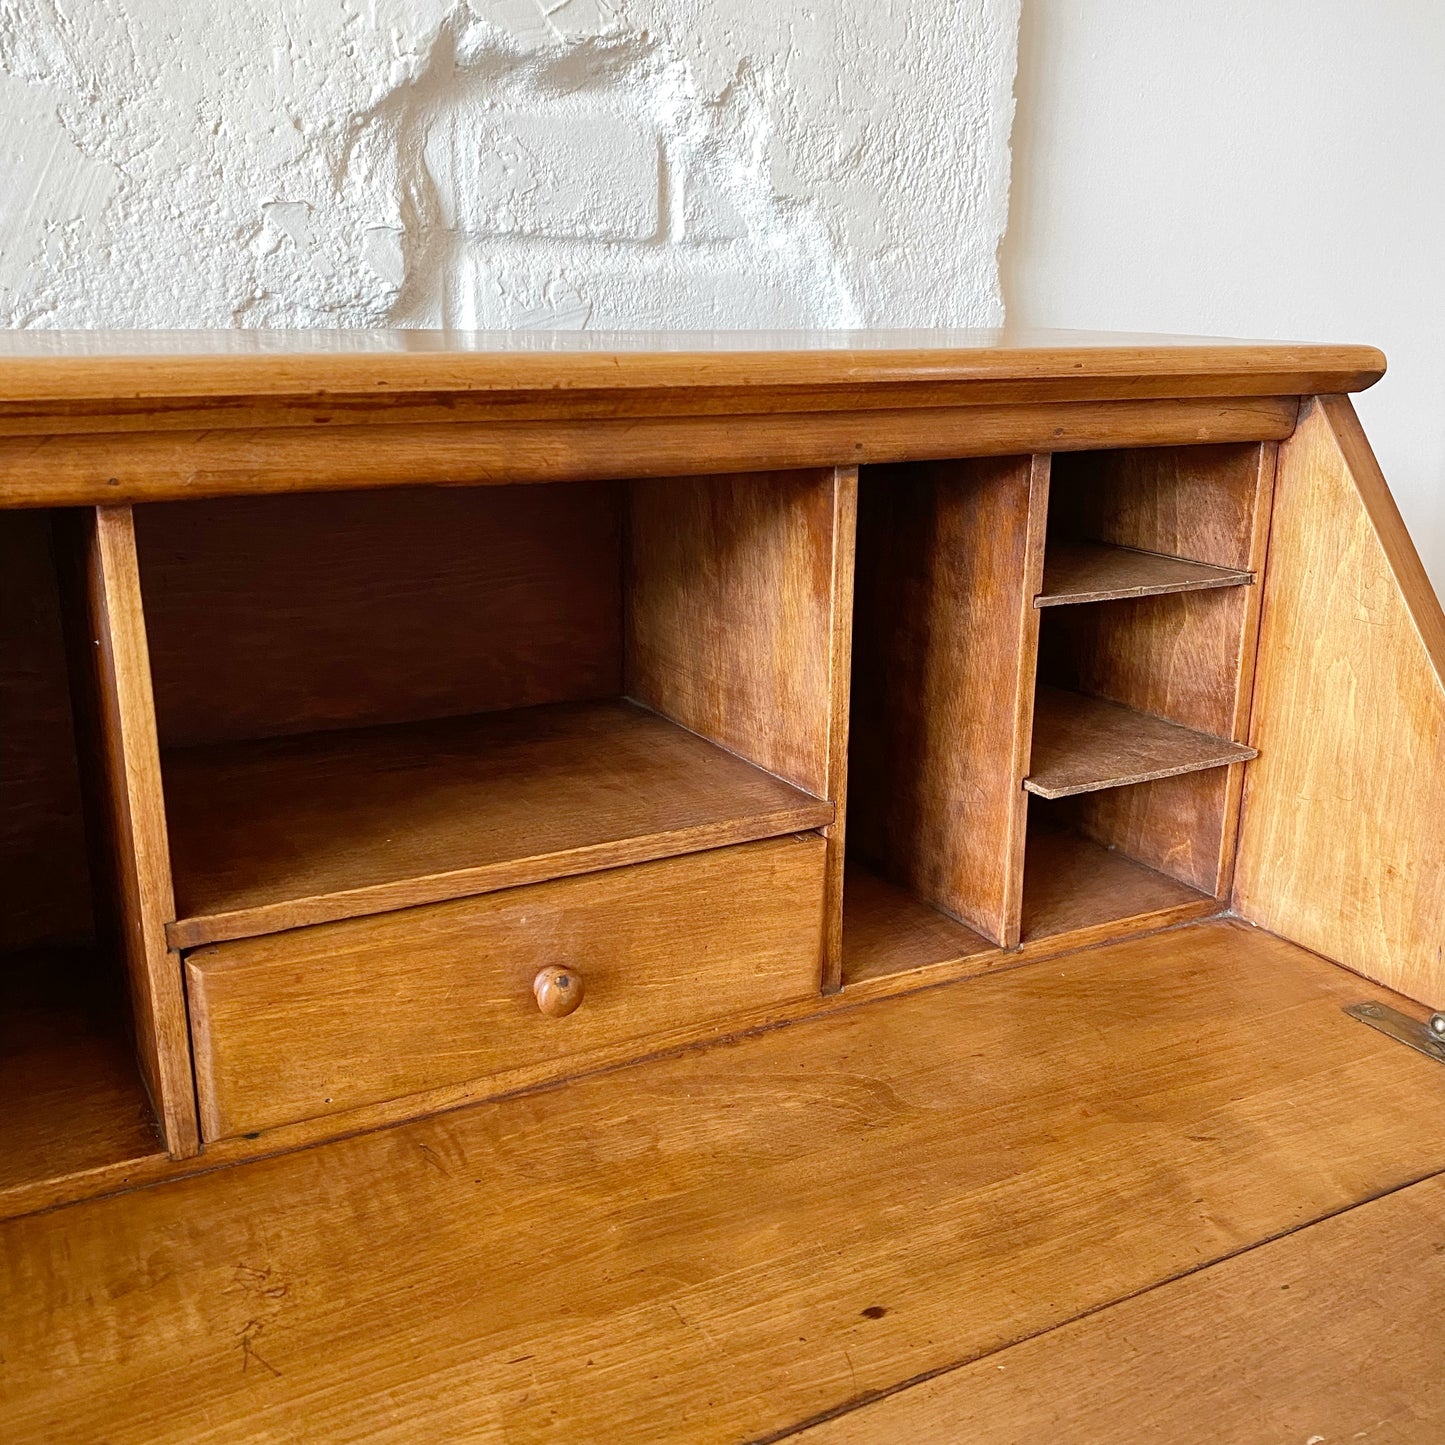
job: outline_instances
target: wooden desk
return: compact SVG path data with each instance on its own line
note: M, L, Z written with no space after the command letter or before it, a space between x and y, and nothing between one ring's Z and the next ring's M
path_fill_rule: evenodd
M1058 1145L1057 1208L1075 1209L1077 1171L1102 1167L1057 1107L1093 1022L1111 1118L1145 1119L1161 1097L1257 1069L1262 1090L1225 1189L1259 1192L1259 1207L1196 1254L1210 1259L1437 1169L1423 1124L1445 1072L1338 1013L1340 1000L1385 996L1306 949L1427 1006L1445 1005L1445 824L1432 784L1445 775L1445 623L1345 395L1382 374L1372 349L1054 334L900 333L609 337L244 332L0 337L0 790L1 1211L16 1303L0 1353L16 1365L15 1439L75 1410L74 1339L102 1325L194 1359L186 1405L138 1408L154 1377L125 1365L92 1393L87 1438L198 1438L192 1403L219 1438L244 1438L287 1314L245 1221L278 1218L324 1314L344 1296L368 1197L408 1217L416 1158L442 1176L459 1230L485 1217L529 1234L548 1269L575 1256L555 1227L580 1209L594 1243L627 1226L633 1191L668 1194L677 1164L647 1143L652 1090L685 1100L733 1067L781 1071L768 1105L752 1084L693 1118L695 1148L741 1167L742 1194L698 1193L692 1230L746 1229L753 1191L798 1186L750 1174L776 1106L808 1118L810 1178L789 1228L824 1252L759 1279L772 1319L801 1310L797 1351L733 1300L706 1327L714 1360L767 1384L775 1408L720 1403L701 1356L643 1411L648 1378L623 1371L557 1439L597 1438L604 1406L644 1439L761 1439L1007 1342L994 1315L940 1338L986 1256L964 1248L930 1304L933 1335L896 1321L864 1384L839 1377L830 1314L803 1307L836 1238L906 1268L986 1215L910 1217L930 1168L961 1146L993 1194L1035 1127ZM517 1287L536 1310L485 1345L532 1360L544 1335L596 1360L626 1342L640 1361L667 1343L645 1299L688 1313L672 1284L624 1303L584 1243L569 1272L595 1324L567 1332L567 1294ZM358 1393L356 1340L327 1365L359 1404L342 1420L286 1394L310 1438L441 1437L514 1388L501 1375L447 1387L445 1410ZM1370 1152L1337 1191L1269 1179L1276 1077L1340 1116L1339 1151L1394 1123L1399 1157ZM925 1128L887 1106L888 1160L869 1185L853 1175L851 1110L871 1119L864 1074L890 1099L945 1087L916 1048L944 1052L1023 1133L998 1136L988 1109ZM1170 1277L1181 1261L1151 1245L1136 1260L1086 1231L1074 1305L1093 1308ZM1022 1236L986 1243L1022 1318L1060 1322ZM479 1341L448 1267L449 1230L427 1214L428 1307ZM591 1134L568 1121L584 1094L598 1130L637 1139L637 1167L593 1177ZM647 1246L629 1259L652 1280L713 1279L719 1257ZM1118 1188L1171 1228L1188 1212L1155 1163ZM544 1439L562 1360L546 1369L507 1438ZM241 1384L215 1385L193 1329L241 1338ZM1314 1063L1287 1036L1304 979L1322 1004ZM494 1172L484 1142L517 1132L543 1153ZM345 1183L351 1225L328 1217L306 1163ZM440 1368L441 1337L397 1346L422 1380ZM139 1268L145 1318L103 1303ZM403 1253L387 1256L387 1298L409 1286ZM862 1076L828 1051L849 1038L870 1061ZM167 1256L179 1294L139 1260ZM231 1289L255 1319L228 1325Z

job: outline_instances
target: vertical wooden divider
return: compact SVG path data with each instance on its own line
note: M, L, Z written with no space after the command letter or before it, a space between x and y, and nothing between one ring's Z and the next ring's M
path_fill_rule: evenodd
M877 468L865 476L859 507L852 711L851 826L857 855L880 875L1007 949L1019 945L1027 813L1023 779L1028 770L1039 625L1034 599L1041 589L1051 458L1040 455Z
M1260 443L1247 567L1255 574L1255 585L1244 590L1244 613L1233 676L1234 700L1229 737L1238 742L1249 742L1254 684L1265 587L1266 563L1272 523L1274 490L1278 461L1278 443ZM1246 767L1242 762L1227 768L1217 874L1213 894L1220 898L1228 898L1232 891L1238 845Z
M843 916L846 849L848 766L858 475L857 467L836 469L832 539L830 655L830 711L828 729L828 796L835 802L835 822L823 830L828 842L825 879L823 945L821 988L824 993L837 993L843 985Z
M164 1145L174 1158L191 1157L200 1151L180 957L166 947L165 926L175 913L150 666L145 631L132 512L128 506L106 506L77 515L70 563L79 595L74 599L89 664L79 680L100 765L94 770L101 795L94 806L107 835L106 861L115 895L109 902L128 971L139 1067L157 1115Z
M1002 935L998 940L1005 948L1016 948L1020 944L1027 832L1028 797L1022 784L1030 769L1033 716L1036 692L1040 615L1033 601L1042 592L1051 469L1051 456L1037 453L1028 459L1027 504L1024 543L1022 590L1017 628L1019 653L1010 763L1014 806L1009 817L1008 849L1002 904Z
M624 593L624 692L633 699L836 806L835 822L829 827L819 986L835 990L841 981L841 910L846 797L849 671L857 468L816 469L636 480L629 487Z

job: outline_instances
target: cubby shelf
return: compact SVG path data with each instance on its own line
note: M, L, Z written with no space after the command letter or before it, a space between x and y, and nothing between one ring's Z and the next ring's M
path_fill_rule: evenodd
M627 701L547 705L477 716L172 750L163 759L179 918L168 930L170 946L180 948L456 897L824 826L833 820L833 807L661 716Z
M0 957L0 1112L0 1213L5 1209L7 1195L50 1177L77 1175L162 1153L127 1033L114 970L91 948L39 948Z
M1173 723L1106 700L1052 687L1039 687L1035 710L1031 770L1023 785L1031 793L1049 800L1170 777L1249 760L1257 755L1253 748Z
M1117 930L1119 920L1128 918L1135 929L1155 927L1217 912L1221 905L1210 896L1092 840L1069 831L1043 826L1030 828L1025 865L1021 942L1024 948L1067 935L1076 947L1090 941L1089 932L1098 929L1101 937Z
M1196 591L1251 584L1254 579L1250 571L1220 567L1167 555L1092 542L1051 542L1045 560L1043 590L1033 601L1040 608Z
M845 985L853 987L875 979L927 967L958 963L969 959L1002 954L1002 950L981 935L860 864L850 863L845 876L843 932L844 944L843 967Z

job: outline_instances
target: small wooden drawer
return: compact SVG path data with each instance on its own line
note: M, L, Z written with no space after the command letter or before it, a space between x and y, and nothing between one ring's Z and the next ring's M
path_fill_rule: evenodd
M196 949L185 958L203 1134L213 1140L519 1070L559 1075L605 1059L644 1052L647 1043L813 994L818 987L825 843L817 834L751 843L374 916L351 919Z

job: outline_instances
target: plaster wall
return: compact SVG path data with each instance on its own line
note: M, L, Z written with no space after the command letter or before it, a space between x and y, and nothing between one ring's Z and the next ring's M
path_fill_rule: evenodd
M0 0L0 325L90 327L455 325L465 327L709 327L997 324L1002 318L994 258L1007 213L1008 151L1018 0L892 0L384 0Z
M1437 340L1445 304L1445 193L1434 175L1445 146L1445 7L1436 0L1208 0L1187 6L1148 0L1024 0L1013 152L1012 221L1000 256L1009 320L1021 324L1376 344L1388 354L1390 373L1355 403L1437 590L1445 594L1445 352Z

